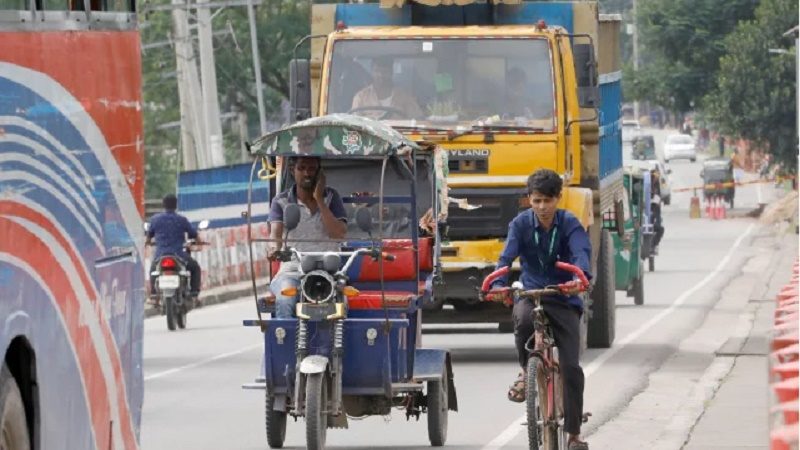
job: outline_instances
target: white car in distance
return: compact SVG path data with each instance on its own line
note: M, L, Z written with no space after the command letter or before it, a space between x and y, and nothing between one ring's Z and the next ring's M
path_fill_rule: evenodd
M688 159L692 162L696 162L697 154L696 145L692 136L684 134L672 134L667 137L663 150L664 159L666 163L676 159Z

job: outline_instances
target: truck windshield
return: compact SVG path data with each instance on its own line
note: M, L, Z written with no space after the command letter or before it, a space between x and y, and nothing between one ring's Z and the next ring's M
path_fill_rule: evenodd
M341 40L334 43L327 100L327 113L351 113L386 121L394 125L456 129L473 126L506 128L518 127L552 133L556 125L552 58L548 40L540 38L510 39L425 39Z

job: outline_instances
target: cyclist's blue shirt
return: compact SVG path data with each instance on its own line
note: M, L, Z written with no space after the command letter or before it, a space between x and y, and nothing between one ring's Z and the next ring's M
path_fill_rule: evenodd
M168 211L157 214L151 218L147 236L151 238L155 238L156 249L154 257L156 259L166 254L174 254L184 259L188 256L184 250L183 245L188 237L193 239L197 239L197 232L190 223L187 218L173 211Z
M510 266L519 257L522 271L520 279L525 289L539 289L573 280L573 274L555 269L555 261L566 262L581 268L587 277L591 280L591 244L588 234L576 217L569 211L558 209L555 215L553 224L549 231L544 231L531 208L521 213L510 223L506 242L496 268ZM583 305L581 298L577 296L565 297L571 306L582 310ZM508 276L496 281L494 285L507 285Z

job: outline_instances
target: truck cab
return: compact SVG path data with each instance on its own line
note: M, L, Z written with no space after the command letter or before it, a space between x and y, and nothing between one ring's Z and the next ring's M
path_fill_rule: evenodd
M510 220L527 208L526 178L537 168L549 168L563 175L565 187L560 207L570 210L589 231L594 243L601 246L602 212L622 197L621 146L619 127L619 67L615 19L604 26L594 2L463 2L458 6L428 1L416 3L393 0L370 4L314 4L312 14L311 60L291 62L292 113L296 119L325 114L349 113L381 120L415 140L432 141L449 151L447 184L451 200L441 261L444 276L425 320L470 322L508 321L508 312L479 302L475 283L493 270L502 249ZM613 302L613 270L610 290L606 289L600 303ZM606 330L598 346L608 346L613 339L613 331ZM614 265L612 257L599 265ZM605 50L610 56L597 59ZM601 41L607 34L610 44Z

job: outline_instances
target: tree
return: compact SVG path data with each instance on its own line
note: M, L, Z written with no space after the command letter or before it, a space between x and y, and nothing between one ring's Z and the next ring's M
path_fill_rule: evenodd
M724 37L731 32L739 21L752 19L757 0L639 0L637 22L640 27L641 63L639 73L634 73L629 67L626 73L633 81L633 86L625 92L639 100L646 100L675 111L686 112L700 104L705 95L714 88L720 58L724 51Z
M146 49L142 54L146 163L146 198L159 198L168 192L174 192L179 152L173 151L180 146L180 127L164 127L180 120L174 47L168 44L172 34L172 17L168 11L155 11L145 15L142 25L142 42ZM255 7L259 49L267 119L275 126L283 123L283 104L289 99L288 66L296 42L310 32L310 17L309 2L292 0L262 0L261 5ZM232 31L214 36L215 61L221 112L242 111L246 114L250 140L258 135L260 131L247 8L236 6L219 11L212 23L215 32ZM239 160L239 135L230 122L224 122L223 127L226 158L229 163ZM299 57L308 56L308 47L300 49ZM156 0L150 4L170 4L169 0ZM152 46L159 43L167 45Z
M744 138L765 147L793 172L797 164L796 104L795 51L793 47L794 37L783 37L783 33L797 25L798 5L797 0L763 0L755 12L755 20L741 23L724 41L725 56L721 58L716 88L705 99L707 114L718 126L723 133ZM770 54L769 48L791 48L788 54Z

